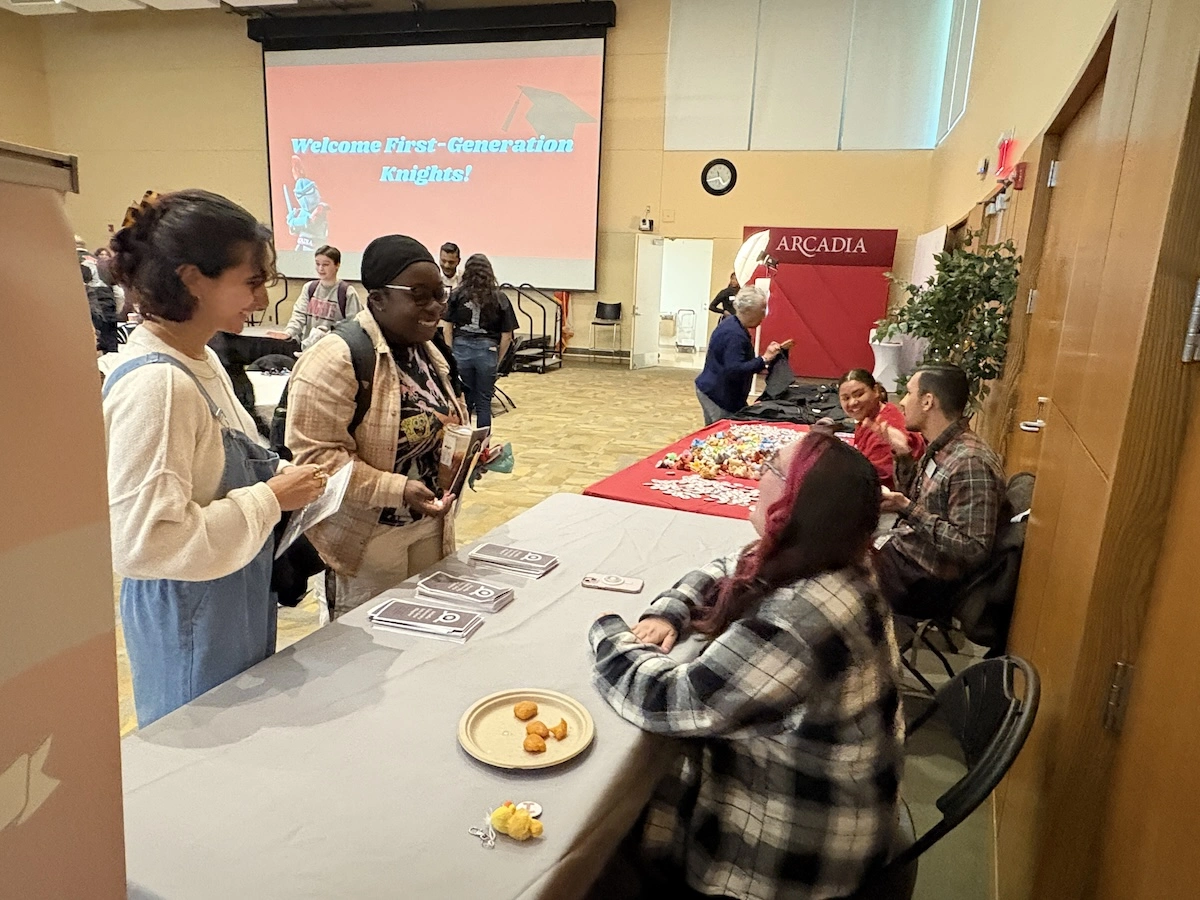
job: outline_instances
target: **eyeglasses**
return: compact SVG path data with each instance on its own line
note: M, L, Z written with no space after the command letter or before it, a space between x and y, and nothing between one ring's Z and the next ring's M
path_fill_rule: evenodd
M782 481L786 481L786 474L775 464L778 457L778 450L769 457L763 460L762 465L764 469L771 472Z
M409 294L415 304L419 306L440 305L444 304L446 296L444 285L439 285L432 290L424 287L416 288L409 286L390 284L385 284L385 288L393 290L403 291Z

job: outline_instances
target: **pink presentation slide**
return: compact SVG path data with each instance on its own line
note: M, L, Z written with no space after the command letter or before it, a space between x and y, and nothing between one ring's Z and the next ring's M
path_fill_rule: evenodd
M324 243L356 256L377 235L399 232L417 237L434 251L445 240L460 244L464 257L476 251L511 260L561 260L594 269L603 57L587 55L266 66L273 228L286 274L308 276L285 268Z

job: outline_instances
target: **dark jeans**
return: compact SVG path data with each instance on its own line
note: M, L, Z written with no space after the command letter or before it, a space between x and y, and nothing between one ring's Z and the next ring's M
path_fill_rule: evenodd
M955 589L959 584L934 578L917 564L896 550L890 541L873 555L872 561L881 592L896 615L918 619L950 617L954 614Z
M485 335L459 334L454 335L453 352L465 390L468 408L474 413L477 427L491 426L491 402L494 395L499 360L497 340Z

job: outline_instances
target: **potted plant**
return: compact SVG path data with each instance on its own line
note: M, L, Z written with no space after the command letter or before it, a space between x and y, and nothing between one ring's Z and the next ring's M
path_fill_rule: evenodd
M986 244L981 232L970 232L964 245L938 254L935 259L936 271L923 285L912 285L888 272L887 278L903 287L908 296L907 303L877 322L876 341L893 340L903 334L928 341L921 363L951 363L963 368L969 380L972 412L979 409L990 388L989 382L1002 374L1008 347L1009 326L1021 260L1011 239L1000 244Z

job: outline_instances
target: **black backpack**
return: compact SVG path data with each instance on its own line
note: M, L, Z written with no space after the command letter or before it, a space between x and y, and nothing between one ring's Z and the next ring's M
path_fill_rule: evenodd
M356 409L348 425L348 432L352 436L365 417L371 403L376 361L376 351L371 338L357 321L350 319L337 324L323 340L335 336L345 341L349 348L354 372L358 387L355 399ZM269 438L272 449L284 459L291 460L293 455L285 444L289 386L284 388L272 417Z
M979 571L971 575L956 594L957 602L954 614L964 635L974 643L987 647L994 653L1004 650L1013 613L1035 476L1027 471L1014 475L1008 482L991 557Z

